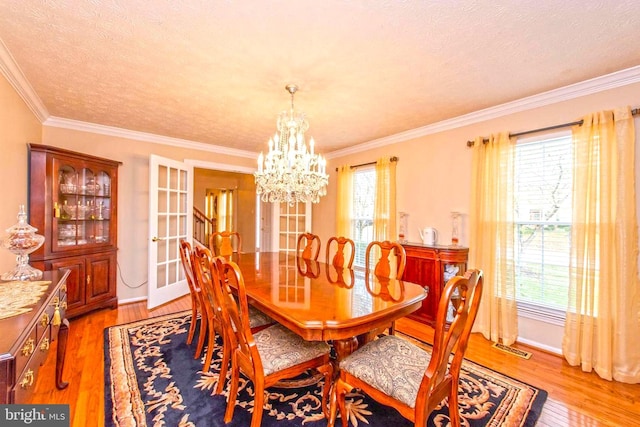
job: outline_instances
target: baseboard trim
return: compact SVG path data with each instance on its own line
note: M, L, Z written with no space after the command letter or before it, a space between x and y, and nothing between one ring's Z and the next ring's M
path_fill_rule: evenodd
M525 339L518 337L517 342L539 350L554 354L558 356L562 356L562 349L550 346L531 340Z
M145 296L141 296L143 297L137 297L126 299L118 300L118 304L120 305L124 305L138 302L142 301L146 301L148 298Z

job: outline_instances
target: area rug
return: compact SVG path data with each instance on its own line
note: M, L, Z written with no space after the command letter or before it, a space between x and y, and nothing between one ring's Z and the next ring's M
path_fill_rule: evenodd
M195 341L190 345L185 344L191 320L190 310L104 329L105 375L105 426L217 426L244 427L249 425L253 409L253 384L242 377L233 420L227 425L223 420L227 395L214 395L221 359L221 339L216 344L213 363L208 373L202 373L203 359L194 359ZM459 409L463 426L534 426L547 396L546 392L466 360L462 368L459 390ZM327 426L321 410L321 378L310 374L269 388L261 425L268 427L311 426ZM409 426L414 425L393 409L377 404L374 400L358 391L347 396L349 418L353 426ZM428 426L445 426L449 424L448 409L445 399L429 418Z

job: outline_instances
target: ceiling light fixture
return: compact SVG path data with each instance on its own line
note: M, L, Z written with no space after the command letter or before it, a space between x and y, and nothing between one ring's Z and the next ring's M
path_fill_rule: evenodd
M254 173L257 193L261 196L262 201L285 203L310 202L318 203L321 196L326 195L326 187L328 183L328 174L326 174L326 160L314 151L314 141L311 137L308 148L305 139L305 133L310 126L303 113L296 114L294 108L294 94L298 89L297 85L289 84L285 88L291 95L291 109L280 113L277 120L277 130L273 138L269 139L269 151L265 157L261 151L258 160L258 171Z

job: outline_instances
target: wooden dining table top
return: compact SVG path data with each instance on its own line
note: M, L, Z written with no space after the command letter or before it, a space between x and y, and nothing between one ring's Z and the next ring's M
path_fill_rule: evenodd
M367 333L418 310L428 293L421 285L394 279L381 279L357 269L338 269L327 263L307 260L279 252L257 252L251 253L234 254L231 259L239 265L244 278L247 294L251 304L307 340L345 340Z

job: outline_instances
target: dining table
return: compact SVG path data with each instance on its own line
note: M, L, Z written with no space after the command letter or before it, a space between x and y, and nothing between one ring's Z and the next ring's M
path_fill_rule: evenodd
M371 333L388 326L394 321L419 309L427 295L427 289L417 284L401 280L378 277L371 272L356 268L339 268L324 262L306 259L281 252L234 253L231 260L237 263L242 273L249 303L306 340L315 341L332 341L338 361L372 338Z

